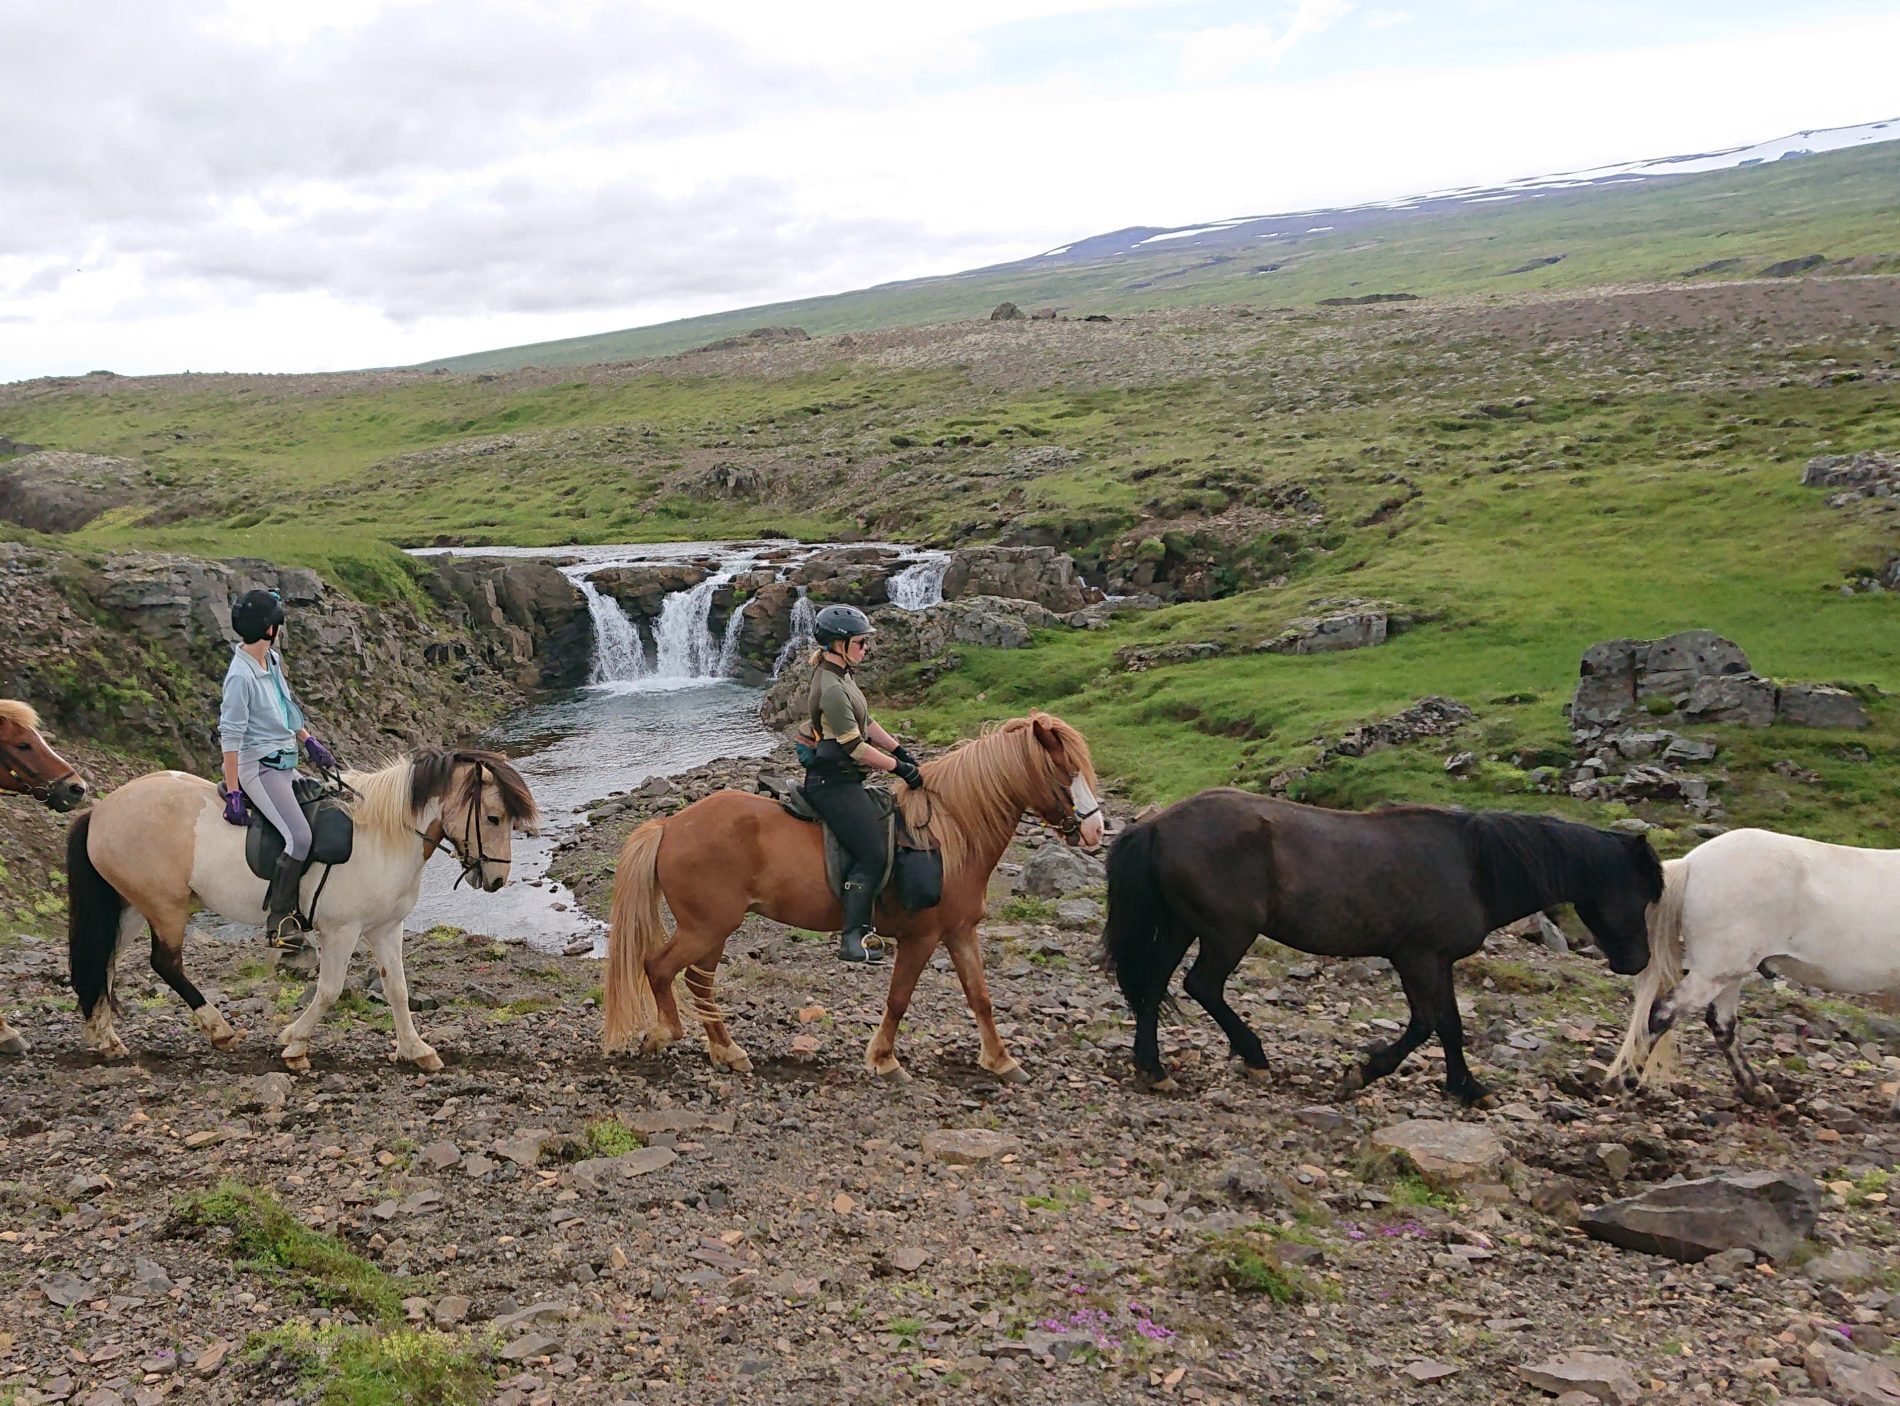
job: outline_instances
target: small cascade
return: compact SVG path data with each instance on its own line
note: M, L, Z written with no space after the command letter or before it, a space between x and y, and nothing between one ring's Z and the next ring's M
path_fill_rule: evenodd
M566 573L580 591L588 608L593 627L594 639L590 683L597 684L631 682L645 677L648 671L644 648L637 629L616 600L602 591L584 576L571 571Z
M731 579L731 571L709 576L694 587L667 595L655 628L656 659L653 674L656 678L671 680L711 679L725 677L723 641L714 639L709 625L714 593Z
M814 625L816 611L805 589L800 586L790 618L790 636L774 661L772 673L775 679L789 662L816 648Z
M946 554L923 559L889 577L887 591L891 604L907 611L919 611L943 603L943 586L951 558Z

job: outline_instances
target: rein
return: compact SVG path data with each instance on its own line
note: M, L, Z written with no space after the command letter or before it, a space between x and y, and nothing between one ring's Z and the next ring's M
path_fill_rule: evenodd
M37 781L21 772L9 763L0 760L0 776L12 784L10 788L41 802L49 801L53 786L61 782L79 777L76 769L70 767L63 773L46 781Z

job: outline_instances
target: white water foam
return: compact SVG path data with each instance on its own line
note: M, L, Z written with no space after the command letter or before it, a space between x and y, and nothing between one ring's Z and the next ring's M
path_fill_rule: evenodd
M924 558L890 577L887 584L887 591L891 604L908 611L918 611L943 603L943 584L950 565L950 557L945 553Z

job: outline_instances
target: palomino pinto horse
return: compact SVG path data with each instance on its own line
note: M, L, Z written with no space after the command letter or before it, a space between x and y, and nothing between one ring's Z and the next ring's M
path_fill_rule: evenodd
M1674 1025L1683 1016L1702 1012L1730 1066L1738 1091L1748 1102L1772 1107L1780 1098L1746 1063L1736 1038L1741 985L1757 969L1836 992L1900 992L1900 851L1840 846L1754 828L1724 833L1664 866L1665 889L1651 924L1652 963L1638 987L1628 1033L1609 1075L1631 1085L1669 1082L1677 1067ZM1900 1118L1899 1091L1890 1111Z
M714 975L726 942L750 912L808 930L835 930L843 920L840 905L827 886L821 827L789 817L774 800L755 794L724 790L635 830L623 848L615 882L604 997L604 1047L611 1053L643 1034L656 1049L684 1036L674 993L674 981L683 971L715 1065L746 1073L751 1061L731 1037L713 1000ZM945 862L942 900L931 910L903 912L888 894L878 913L880 931L896 937L897 951L883 1021L869 1045L866 1062L877 1075L906 1078L895 1053L896 1031L922 972L938 944L945 944L981 1035L980 1065L1006 1081L1027 1078L998 1035L986 986L978 935L988 880L1026 812L1061 830L1072 844L1098 845L1103 831L1095 773L1082 734L1053 716L1037 712L1003 724L921 767L925 789L897 792L907 823L936 837ZM676 931L669 940L661 908L662 897L675 915Z
M1479 950L1490 931L1561 902L1571 902L1618 974L1638 973L1649 959L1646 911L1663 892L1661 865L1645 839L1542 816L1401 805L1364 814L1320 809L1231 789L1204 791L1123 832L1110 852L1104 954L1136 1016L1134 1063L1158 1087L1173 1087L1159 1058L1157 1023L1173 971L1197 937L1202 947L1183 985L1219 1024L1252 1075L1267 1074L1260 1040L1224 999L1225 982L1259 935L1315 955L1385 957L1395 967L1410 1005L1410 1023L1396 1041L1371 1048L1340 1085L1342 1097L1391 1072L1435 1031L1444 1049L1447 1091L1469 1104L1487 1094L1467 1066L1453 982L1453 963Z
M0 699L0 793L24 794L38 800L55 812L71 811L85 800L87 785L74 769L52 749L38 731L40 720L32 707L18 700ZM25 1054L30 1047L29 1043L0 1016L0 1054Z
M226 823L217 789L203 778L172 771L147 774L111 793L72 825L68 846L71 973L91 1049L112 1057L128 1053L113 1027L113 978L119 944L150 923L152 967L188 1005L198 1026L217 1048L230 1049L241 1038L184 974L183 947L188 917L200 905L238 923L260 924L266 885L246 866L244 830ZM342 992L351 953L365 935L382 976L396 1035L396 1057L435 1071L443 1062L413 1027L402 961L403 921L418 900L424 864L441 847L453 850L470 882L493 893L508 880L514 829L532 829L538 820L534 799L512 765L491 751L427 749L372 772L344 774L357 796L351 807L355 830L352 858L329 873L316 917L320 963L315 992L306 1010L283 1031L282 1057L291 1069L308 1069L308 1042L324 1013ZM306 905L320 876L314 871L304 879Z

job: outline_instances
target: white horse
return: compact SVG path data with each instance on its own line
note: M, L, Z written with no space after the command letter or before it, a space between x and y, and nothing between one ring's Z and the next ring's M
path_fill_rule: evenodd
M184 931L194 907L210 908L235 923L261 923L266 885L245 863L245 831L226 823L217 789L201 777L172 771L147 774L116 790L75 821L68 838L70 970L90 1049L114 1058L129 1053L113 1027L115 961L119 945L147 921L152 929L152 967L188 1005L198 1026L216 1048L231 1049L242 1037L187 978L183 968ZM357 941L366 936L381 974L396 1033L396 1056L429 1071L442 1068L442 1060L416 1031L409 1008L401 951L404 920L418 900L424 864L444 844L456 854L469 881L493 893L508 879L514 830L533 830L539 818L530 791L508 761L489 751L428 749L372 772L344 775L359 797L351 805L355 829L352 858L328 873L315 916L320 963L316 989L306 1010L283 1031L282 1058L291 1069L308 1069L308 1042L324 1013L340 995ZM306 913L323 871L317 866L304 879L302 898Z
M1758 968L1831 991L1861 993L1900 991L1900 852L1833 845L1758 829L1730 831L1703 844L1684 858L1664 863L1665 891L1651 917L1651 963L1637 988L1629 1031L1609 1075L1631 1085L1669 1082L1676 1063L1674 1024L1684 1013L1704 1012L1745 1100L1765 1107L1779 1099L1745 1062L1735 1037L1741 983ZM1900 1117L1900 1094L1892 1110Z

